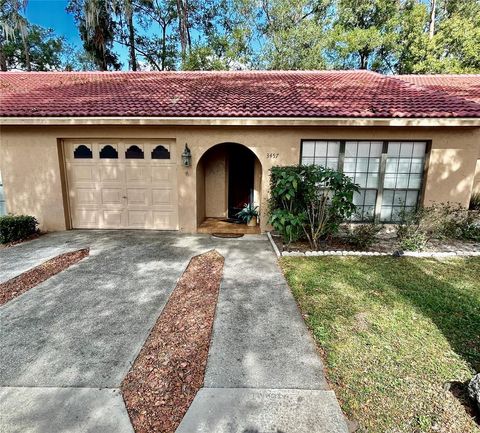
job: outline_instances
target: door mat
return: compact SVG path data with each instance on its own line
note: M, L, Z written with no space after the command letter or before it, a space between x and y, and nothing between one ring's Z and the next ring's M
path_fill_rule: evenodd
M239 238L244 236L244 234L240 233L212 233L212 236L219 238Z

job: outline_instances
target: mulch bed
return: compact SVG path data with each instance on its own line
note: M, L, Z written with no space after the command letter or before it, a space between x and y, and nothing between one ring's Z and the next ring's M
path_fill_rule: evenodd
M136 433L149 433L154 432L173 433L177 428L203 382L219 289L223 271L224 258L214 250L194 257L181 277L131 369L124 379L121 388L128 412Z
M52 276L66 269L89 255L89 249L88 248L62 254L55 257L5 282L0 284L0 305L4 304L46 280Z
M432 239L425 249L424 252L442 252L463 251L467 252L478 251L480 248L480 243L472 241L465 241L452 239L442 240ZM384 235L378 237L376 241L371 247L364 251L387 253L392 253L400 248L397 238L392 235ZM304 252L312 250L308 241L299 241L291 243L288 247L284 245L281 237L272 233L272 237L280 252L287 251L293 251ZM345 238L337 237L329 240L326 244L321 246L320 251L355 251L359 249L352 246Z

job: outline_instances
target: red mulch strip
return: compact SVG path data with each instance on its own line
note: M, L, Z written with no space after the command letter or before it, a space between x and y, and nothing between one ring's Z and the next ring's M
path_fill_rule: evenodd
M194 257L181 277L131 369L124 379L121 388L128 412L136 433L149 433L154 432L173 433L177 428L203 382L219 288L223 271L224 258L214 250Z
M0 305L4 304L46 280L52 276L66 269L89 255L89 249L87 248L59 255L45 262L40 265L25 272L5 282L0 284Z

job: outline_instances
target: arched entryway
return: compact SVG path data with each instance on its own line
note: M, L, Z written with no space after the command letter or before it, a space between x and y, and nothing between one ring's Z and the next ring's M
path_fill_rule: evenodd
M197 201L197 227L199 232L233 232L260 233L259 225L252 228L240 223L237 219L237 213L249 202L259 207L260 203L262 167L259 160L252 150L240 143L220 143L207 150L200 159L196 167Z

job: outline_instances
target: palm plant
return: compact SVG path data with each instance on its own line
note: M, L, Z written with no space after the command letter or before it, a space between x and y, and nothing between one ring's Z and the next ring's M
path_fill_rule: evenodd
M253 218L258 216L258 206L254 206L253 204L249 203L250 204L245 204L243 208L240 212L238 212L236 216L242 221L248 224L252 219Z

